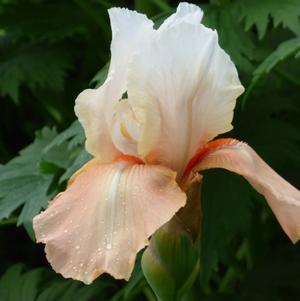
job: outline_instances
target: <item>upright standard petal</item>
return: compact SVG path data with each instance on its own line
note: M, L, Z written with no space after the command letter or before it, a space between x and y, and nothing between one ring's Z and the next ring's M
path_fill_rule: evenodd
M146 16L127 9L111 8L109 12L112 30L111 57L111 61L108 76L103 85L97 89L89 89L82 92L76 100L75 112L84 128L86 136L86 147L89 152L103 162L109 162L119 155L119 151L114 145L111 138L111 124L116 107L123 94L127 89L127 77L128 65L132 59L133 55L137 52L149 42L154 31L152 21L148 20Z
M193 170L198 171L213 168L223 168L239 174L245 177L248 181L259 193L263 194L285 232L294 243L300 239L300 191L294 187L281 177L262 160L252 148L245 143L232 139L220 139L210 143L204 148L198 152L191 162L186 171L189 172Z
M137 252L148 244L148 238L161 226L168 221L185 204L186 196L176 184L174 172L164 167L158 166L148 166L127 161L118 161L113 164L101 164L95 160L75 175L66 191L58 195L50 204L48 208L34 219L33 223L37 241L46 244L45 250L49 261L54 269L65 277L80 280L88 284L105 271L118 279L129 279L134 265Z
M219 134L230 131L236 99L244 90L240 83L236 69L229 57L219 46L216 32L200 24L191 24L183 18L182 22L176 22L171 26L165 26L165 29L157 32L151 45L142 52L135 56L129 72L128 87L129 100L141 125L141 135L138 149L141 156L146 158L148 162L155 162L169 167L181 173L183 168L198 148Z
M164 30L173 26L177 24L177 23L184 22L193 24L197 24L201 23L203 16L203 11L197 5L189 3L183 2L178 5L176 12L166 19L163 23L159 28L159 31Z

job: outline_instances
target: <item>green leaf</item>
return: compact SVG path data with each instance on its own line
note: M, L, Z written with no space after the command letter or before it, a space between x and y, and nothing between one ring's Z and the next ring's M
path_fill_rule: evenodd
M96 300L100 297L107 301L107 293L108 289L111 285L105 281L98 281L88 286L84 286L80 283L68 280L63 281L58 281L50 283L41 293L40 291L38 298L34 301L72 301L76 300L83 301L92 301Z
M61 1L53 3L39 2L29 1L25 3L21 1L16 1L18 2L3 5L0 14L0 28L17 37L24 36L33 40L46 39L51 42L56 42L75 35L76 34L85 34L87 30L85 24L89 22L86 16L79 7L71 2L68 3Z
M127 283L120 289L117 292L110 301L127 301L136 300L136 296L138 296L144 291L148 289L150 289L143 274L141 267L141 256L142 252L140 252L137 257L134 269L128 283Z
M262 301L285 300L297 300L300 294L299 280L300 274L300 252L299 245L295 246L285 245L281 245L271 249L253 268L247 275L241 287L241 293L236 300L241 301Z
M18 225L24 225L30 236L33 237L32 226L31 228L32 219L40 210L46 206L50 197L48 194L48 189L53 179L53 174L41 175L40 172L40 162L42 159L43 150L46 146L56 135L56 131L45 128L38 132L36 138L33 144L29 146L20 152L20 156L12 160L0 169L0 220L10 217L19 207L23 207L18 218Z
M251 26L255 25L257 27L259 38L261 39L265 36L270 17L271 17L275 28L280 25L293 31L296 35L300 35L300 23L299 19L300 15L300 9L299 0L262 0L244 0L242 1L238 1L238 4L241 10L241 16L245 21L245 29L248 30Z
M250 226L251 208L250 189L249 185L242 177L234 175L226 171L220 170L205 171L202 194L202 212L203 216L201 232L201 280L205 286L213 271L217 271L219 261L227 251L232 242L246 232Z
M70 280L64 280L57 276L56 276L54 280L45 276L49 276L46 269L40 268L26 271L24 265L20 264L15 264L8 269L0 279L0 301L72 301L76 300L85 301L94 301L99 295L107 301L108 292L111 285L110 283L102 279L89 286L85 286L78 282Z
M1 60L0 67L0 95L9 95L17 103L19 99L19 89L22 84L26 84L32 91L37 88L45 88L57 92L62 91L66 72L70 69L71 65L69 51L58 46L45 45L45 43L40 42L14 46L2 44L1 41L6 38L5 36L0 39L0 56Z
M107 77L108 72L109 70L110 62L107 62L96 74L93 78L90 83L90 85L95 87L96 88L100 87L105 81Z
M244 105L248 98L250 94L253 90L259 81L263 76L267 74L271 71L281 62L288 58L293 56L297 57L300 53L300 38L295 38L285 41L279 45L277 49L270 54L254 71L252 80L244 96L242 101L242 105Z
M68 147L71 149L83 144L85 137L83 129L80 123L77 120L72 123L70 127L65 130L61 133L56 136L47 146L44 150L44 154L45 153L49 152L52 148L59 146L60 146L65 143L68 142Z
M14 178L21 175L39 175L39 161L42 159L43 149L56 137L57 133L55 129L50 129L46 127L36 133L36 138L34 142L24 149L20 151L20 155L12 160L8 163L0 168L1 173L0 174L0 182L5 179Z
M244 71L248 71L252 70L251 60L253 56L254 45L250 34L244 31L239 21L239 15L238 11L235 6L231 5L217 6L212 5L204 8L204 18L203 23L209 27L217 30L219 37L219 42L222 48L228 53L235 64Z
M20 152L20 156L12 160L5 165L0 167L0 220L11 217L13 214L18 213L18 220L17 225L23 225L26 229L29 235L33 238L32 221L33 217L39 213L41 209L47 207L48 201L64 187L64 182L84 164L92 157L83 149L84 134L83 129L77 120L71 126L61 133L57 135L57 130L46 128L37 133L35 141L29 146ZM16 212L20 207L21 211Z
M38 293L38 288L41 283L41 279L42 269L36 269L23 274L24 266L20 264L16 264L8 269L4 275L0 279L0 301L35 301Z
M126 286L124 288L124 300L130 300L132 296L133 296L136 294L136 290L138 292L147 285L141 268L141 259L140 255L139 257L136 261L135 267L130 279L130 280Z
M65 172L60 179L60 183L67 180L78 170L86 163L93 158L92 157L92 156L83 149L81 149L72 163L68 167Z
M296 38L285 41L279 45L277 49L268 56L258 68L254 71L254 75L255 77L268 73L280 62L291 56L297 56L297 55L300 51L300 38Z
M142 258L142 269L147 280L157 297L159 301L176 301L186 294L194 282L199 270L199 265L197 245L192 240L180 223L176 221L176 217L157 231L151 239L149 247L145 251Z
M84 132L82 127L78 120L71 124L71 126L61 133L56 136L47 146L43 151L43 159L52 163L59 167L69 170L73 166L78 167L78 159L82 163L81 156L81 152L85 152L82 148L85 138ZM87 159L91 157L86 156Z

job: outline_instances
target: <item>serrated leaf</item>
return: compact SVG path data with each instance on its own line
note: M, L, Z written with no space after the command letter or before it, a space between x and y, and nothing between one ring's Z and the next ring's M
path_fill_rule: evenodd
M221 46L230 56L233 61L244 71L248 71L252 69L251 60L253 56L254 44L251 38L251 35L243 30L239 21L239 15L238 11L235 6L231 5L217 6L213 6L206 7L205 10L203 23L209 27L217 30L219 37L219 42Z
M272 18L275 27L282 25L287 28L294 32L296 35L300 35L300 9L299 0L262 0L245 0L237 2L241 10L241 18L245 19L245 29L248 30L251 26L256 25L258 32L260 40L265 36L270 17Z
M18 225L24 225L24 226L31 237L33 237L32 226L31 227L32 219L40 210L46 206L50 196L48 193L48 189L53 179L53 174L40 174L40 162L42 159L43 150L47 145L56 135L56 131L45 128L38 132L36 138L33 144L32 144L20 152L20 156L12 160L0 169L0 220L10 217L19 207L23 207L18 218Z
M83 149L81 149L77 155L75 159L70 166L69 165L65 172L60 179L60 183L67 180L78 170L86 163L90 160L91 160L92 156Z
M42 278L41 280L42 269L36 269L23 274L24 266L21 264L16 264L8 269L4 275L0 279L0 301L33 301L36 299L38 292L38 286L40 285Z
M44 128L37 133L35 141L29 146L20 152L20 156L16 157L5 165L0 167L0 220L7 218L14 214L18 208L21 208L18 218L18 225L23 225L29 234L33 239L32 222L33 217L46 207L49 200L64 187L64 182L84 164L92 157L83 149L84 134L81 126L77 120L68 128L58 135L55 129Z
M296 38L285 41L278 46L278 48L269 55L255 70L253 73L253 77L249 86L243 98L242 103L244 105L250 94L258 82L262 77L268 73L281 62L286 59L293 56L297 57L300 52L300 38Z
M106 301L107 294L104 289L108 289L111 285L110 283L104 280L97 281L93 284L89 286L84 286L78 282L56 278L54 280L44 277L48 274L46 269L40 268L26 271L23 264L15 264L8 269L0 279L0 301L72 301L76 300L85 301L94 301L98 296L102 296Z
M44 150L44 154L50 151L53 147L62 145L64 143L68 142L71 149L81 144L83 144L85 138L83 129L79 121L76 121L71 124L71 126L61 133L56 136L47 146Z
M254 78L263 74L269 73L278 63L282 61L291 56L297 56L297 55L300 51L300 38L296 38L285 41L279 45L277 49L268 56L259 66L254 72Z
M17 103L19 99L19 89L22 84L26 84L32 91L37 87L42 88L47 87L47 89L58 92L62 90L66 73L71 66L70 57L66 49L64 50L57 46L44 45L46 44L38 42L24 45L18 45L15 47L3 47L3 43L0 43L0 56L1 60L0 67L0 95L9 95Z
M38 297L35 301L72 301L76 300L83 301L92 301L96 300L100 297L107 301L107 294L106 292L108 287L111 286L108 282L102 281L95 282L94 284L88 286L84 286L78 283L73 281L66 280L64 281L54 282L52 283L40 293Z
M42 158L43 153L43 149L56 137L57 133L55 129L50 129L45 126L42 130L37 132L35 141L24 149L20 151L20 155L12 160L8 163L0 168L0 182L5 179L13 178L22 175L39 175L39 162Z
M77 5L71 2L67 3L62 1L53 3L39 2L26 2L26 3L18 1L18 2L3 5L0 14L0 28L18 37L21 36L25 36L37 40L41 38L49 40L51 42L56 42L76 34L84 34L87 30L85 25L88 21L87 17Z

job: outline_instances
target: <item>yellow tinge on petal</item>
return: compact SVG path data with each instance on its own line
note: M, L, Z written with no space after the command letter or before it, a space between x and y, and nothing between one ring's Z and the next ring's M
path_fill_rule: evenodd
M127 9L115 8L111 8L109 12L112 30L111 57L110 65L107 77L103 85L96 89L88 89L82 92L76 99L75 112L85 131L86 139L86 147L87 151L102 162L107 163L111 162L121 153L112 140L113 116L115 111L115 107L127 89L127 80L128 66L132 59L133 55L150 42L153 31L153 22L144 15Z

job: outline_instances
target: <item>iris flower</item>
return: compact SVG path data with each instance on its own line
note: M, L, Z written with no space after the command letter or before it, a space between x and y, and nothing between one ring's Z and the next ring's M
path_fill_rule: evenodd
M300 192L283 179L262 160L249 145L234 139L213 139L217 136L230 130L237 97L245 90L240 82L235 66L228 55L219 46L217 32L201 24L203 13L200 8L192 4L181 3L174 14L167 18L158 29L154 29L153 22L144 15L127 9L113 8L109 10L112 31L111 60L108 76L100 88L84 90L76 99L75 112L85 131L87 151L95 157L72 176L65 191L57 195L47 209L34 218L33 223L37 241L44 243L47 258L54 269L65 277L80 280L87 284L103 273L108 273L117 279L129 279L133 269L137 253L149 243L149 239L154 232L171 219L181 207L186 206L188 189L194 181L201 181L202 177L196 175L203 170L213 168L223 168L244 176L253 187L265 197L283 229L292 241L296 242L300 235Z

